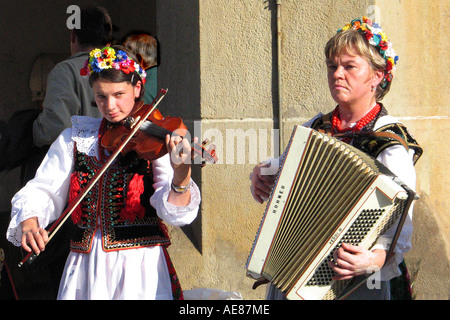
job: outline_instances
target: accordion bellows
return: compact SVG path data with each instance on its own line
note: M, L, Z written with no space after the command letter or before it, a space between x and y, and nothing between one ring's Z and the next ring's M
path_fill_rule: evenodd
M408 195L404 185L382 164L360 151L345 143L309 128L297 126L294 130L277 174L276 180L246 265L248 276L258 280L264 278L268 280L286 295L287 299L336 299L347 285L349 281L335 281L331 279L334 273L327 263L331 259L333 253L343 242L368 248L372 247L378 237L394 224L407 211Z

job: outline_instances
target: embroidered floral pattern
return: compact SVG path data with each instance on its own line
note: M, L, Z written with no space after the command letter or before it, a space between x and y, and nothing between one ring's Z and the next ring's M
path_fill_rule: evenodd
M85 63L84 67L80 71L80 76L88 76L95 72L99 73L100 72L107 69L111 69L120 70L127 74L131 72L137 72L141 78L144 84L146 80L146 73L144 69L136 62L128 57L126 52L121 50L116 50L110 47L106 47L102 49L95 49L91 51L88 59Z
M71 242L72 251L83 252L88 252L91 246L94 232L100 222L103 238L103 248L107 251L157 245L168 245L170 241L162 221L158 218L154 209L150 206L135 210L134 215L128 211L124 217L122 212L126 204L128 189L133 178L137 174L133 170L133 165L126 167L121 167L119 163L115 163L108 168L97 184L92 188L80 204L79 215L74 212L73 221L78 224L80 231L77 238ZM80 189L84 188L96 173L101 169L103 164L94 157L90 157L80 152L76 152L75 175L79 182ZM75 194L70 191L71 196Z
M341 29L338 30L338 32L344 31L352 28L353 29L358 31L363 34L370 44L376 48L380 53L386 61L385 76L385 81L382 85L383 88L388 84L386 83L392 81L395 70L396 70L395 65L397 64L398 58L392 46L392 43L388 39L386 35L382 30L379 24L373 22L365 16L355 19Z
M173 299L176 300L184 300L184 296L183 293L178 276L177 277L176 271L169 255L166 248L164 246L163 250L169 273L171 282L172 291Z

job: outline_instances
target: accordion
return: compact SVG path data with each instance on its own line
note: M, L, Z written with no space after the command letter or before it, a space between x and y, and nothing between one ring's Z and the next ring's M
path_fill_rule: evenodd
M320 132L301 126L296 126L281 161L273 188L246 264L247 276L257 280L269 281L290 299L315 300L323 299L328 300L337 299L351 281L345 280L337 281L331 280L335 272L327 265L342 242L370 249L378 237L391 227L396 228L396 234L391 244L392 251L411 203L417 195L379 162L352 146Z

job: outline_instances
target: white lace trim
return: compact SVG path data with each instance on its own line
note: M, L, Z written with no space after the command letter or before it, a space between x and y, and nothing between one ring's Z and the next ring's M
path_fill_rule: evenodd
M159 189L155 193L150 200L151 204L155 207L159 217L172 226L179 227L190 224L197 216L199 206L201 201L201 197L199 188L192 179L191 192L191 202L186 206L177 206L167 201L171 190L170 183L166 183Z
M84 116L72 116L72 139L77 145L77 150L90 156L97 156L98 129L99 129L101 122L102 118L95 118Z
M43 221L44 217L38 212L33 209L28 209L24 208L19 214L13 214L14 219L11 219L10 224L8 228L7 240L11 242L14 246L21 246L22 236L22 230L20 226L21 222L26 220L30 218L37 217L38 219L39 225L43 225Z

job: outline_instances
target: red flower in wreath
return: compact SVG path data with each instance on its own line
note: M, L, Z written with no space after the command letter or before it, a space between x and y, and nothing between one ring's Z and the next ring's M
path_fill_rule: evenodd
M381 41L379 44L379 45L382 51L383 49L384 51L388 49L388 43L385 41Z
M385 75L385 79L389 82L391 82L393 78L393 75L389 73Z
M392 70L394 65L393 64L391 60L389 58L386 62L386 71L388 72Z
M373 36L372 32L368 30L364 32L364 34L367 40L370 40Z
M87 68L84 68L80 69L80 74L81 76L85 76L89 75L89 70Z
M135 71L135 68L134 63L130 60L125 60L127 61L120 62L120 68L124 73L128 74Z

